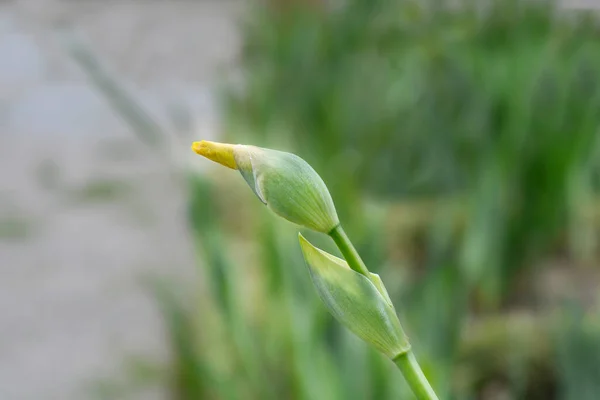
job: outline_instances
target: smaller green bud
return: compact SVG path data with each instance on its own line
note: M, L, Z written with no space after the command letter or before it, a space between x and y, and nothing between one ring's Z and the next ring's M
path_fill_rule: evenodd
M324 233L329 233L340 223L330 194L322 179L308 163L296 155L290 153L247 145L233 145L202 141L193 143L192 149L197 153L230 168L239 170L241 174L259 199L270 209L278 215L296 224Z
M371 279L351 269L345 261L313 246L303 236L299 235L300 245L313 282L321 299L332 315L342 324L363 340L372 345L389 358L393 359L411 349L383 283L376 274L370 274Z

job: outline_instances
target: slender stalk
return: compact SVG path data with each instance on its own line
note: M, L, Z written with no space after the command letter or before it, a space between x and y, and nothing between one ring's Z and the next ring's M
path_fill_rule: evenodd
M358 253L343 229L341 225L336 226L329 234L332 238L341 252L349 266L354 270L370 279L369 272L366 266Z
M424 374L413 353L410 349L405 353L398 355L393 361L403 375L416 396L420 400L437 400L438 398Z
M438 398L424 374L413 353L409 348L407 351L395 357L393 361L402 373L412 390L419 400L438 400ZM365 264L343 229L340 224L329 233L344 257L350 268L372 280L372 278Z

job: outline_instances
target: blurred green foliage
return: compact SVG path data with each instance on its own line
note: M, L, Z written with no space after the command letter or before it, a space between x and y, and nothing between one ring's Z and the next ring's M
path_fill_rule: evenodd
M229 139L295 152L312 164L329 186L344 225L371 270L380 273L396 305L420 361L442 399L596 399L600 394L599 381L600 361L597 232L600 221L597 203L600 82L600 32L596 17L589 12L559 11L550 3L512 0L479 2L348 0L335 2L292 3L283 8L255 7L243 27L242 84L228 89L224 99ZM363 399L412 398L394 367L334 322L317 299L301 257L294 228L267 213L252 196L236 199L228 182L187 173L189 222L204 279L196 298L182 300L165 292L158 293L170 333L174 360L170 375L173 399ZM112 81L80 49L74 54L101 90L144 142L160 148L160 128ZM333 253L331 244L307 232L311 241Z
M599 32L596 21L589 13L557 12L549 3L522 1L499 1L463 3L439 1L425 2L378 0L341 2L334 11L311 6L286 12L259 9L246 25L243 59L244 88L231 90L228 99L232 132L252 133L253 142L282 147L302 155L322 173L342 209L342 220L356 219L355 203L367 195L380 199L433 198L456 195L467 207L463 247L457 255L472 280L487 281L492 303L501 301L503 287L528 260L555 245L568 221L574 219L598 185L597 128L600 117L600 80L596 73L600 65Z

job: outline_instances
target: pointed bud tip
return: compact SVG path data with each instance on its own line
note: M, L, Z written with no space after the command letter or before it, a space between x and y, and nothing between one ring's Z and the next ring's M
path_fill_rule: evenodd
M301 244L303 247L306 244L310 244L302 234L303 233L298 232L298 237Z
M305 257L305 258L309 256L310 253L315 253L318 249L313 245L299 232L298 235L299 240L301 248L302 251Z
M234 156L234 151L235 145L202 140L200 141L193 142L191 148L197 154L207 158L210 160L232 169L237 169L237 165Z
M310 268L319 268L331 262L332 262L343 268L350 269L348 265L344 260L326 252L327 251L322 250L315 246L311 243L299 232L299 240L301 248L302 253Z
M305 259L309 259L311 254L315 252L318 249L310 243L301 233L298 233L298 237L300 244L301 250L305 258Z

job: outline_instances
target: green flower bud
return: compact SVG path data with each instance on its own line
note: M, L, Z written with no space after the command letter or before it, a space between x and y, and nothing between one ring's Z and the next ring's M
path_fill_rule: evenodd
M314 284L321 299L332 315L342 324L363 340L372 345L391 359L405 353L410 349L410 345L397 317L396 313L383 284L377 275L371 274L372 280L350 268L346 262L313 246L303 236L299 235L300 244Z
M247 145L233 145L202 141L193 143L192 149L197 153L230 168L239 170L241 174L259 199L278 215L292 222L323 233L329 233L340 223L332 199L324 182L311 166L302 159L294 154Z

